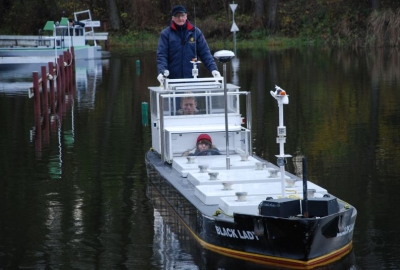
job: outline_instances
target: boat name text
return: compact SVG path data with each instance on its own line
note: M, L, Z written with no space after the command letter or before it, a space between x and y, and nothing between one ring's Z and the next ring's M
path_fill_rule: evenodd
M347 225L342 232L337 233L337 236L335 237L338 237L348 234L353 231L354 227L354 222L353 224Z
M232 238L236 238L252 240L259 240L259 238L251 231L240 230L229 228L215 226L217 234L223 236Z

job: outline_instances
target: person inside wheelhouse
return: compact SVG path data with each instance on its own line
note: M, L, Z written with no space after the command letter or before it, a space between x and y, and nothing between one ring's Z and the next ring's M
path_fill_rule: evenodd
M197 105L196 98L194 97L184 97L180 99L180 108L177 112L177 115L189 115L198 114L199 112L198 108L197 110Z
M184 152L183 156L201 156L216 155L220 155L220 153L218 149L212 144L212 140L210 136L207 134L200 134L197 139L196 142L196 147L190 150Z

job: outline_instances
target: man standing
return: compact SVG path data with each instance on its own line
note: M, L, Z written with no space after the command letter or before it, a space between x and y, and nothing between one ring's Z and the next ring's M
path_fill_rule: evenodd
M191 24L187 19L186 9L181 5L173 6L172 13L172 21L169 27L166 28L161 32L158 44L157 55L157 68L159 74L157 78L162 85L166 76L173 79L180 78L191 78L193 65L190 61L197 60L196 57L199 57L207 69L211 72L214 77L219 77L220 75L216 64L201 30Z

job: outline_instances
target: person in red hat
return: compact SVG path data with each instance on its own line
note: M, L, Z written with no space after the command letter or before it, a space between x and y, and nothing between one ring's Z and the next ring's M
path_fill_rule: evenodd
M220 155L220 153L218 149L212 144L212 140L210 136L207 134L200 134L197 139L194 153L191 153L191 151L186 151L183 156L188 156L186 155L193 156L214 155Z

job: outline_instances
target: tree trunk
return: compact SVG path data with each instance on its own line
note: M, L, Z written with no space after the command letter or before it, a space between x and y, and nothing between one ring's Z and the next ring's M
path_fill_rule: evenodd
M108 0L107 2L109 10L109 18L110 18L109 22L110 28L114 31L118 31L120 28L120 21L118 9L116 2L116 0Z
M371 0L371 3L372 9L377 10L379 9L379 0Z
M271 33L274 33L276 30L276 14L278 2L278 0L269 0L268 3L268 24L267 26Z
M255 0L255 16L258 22L259 21L263 21L264 9L264 0Z

